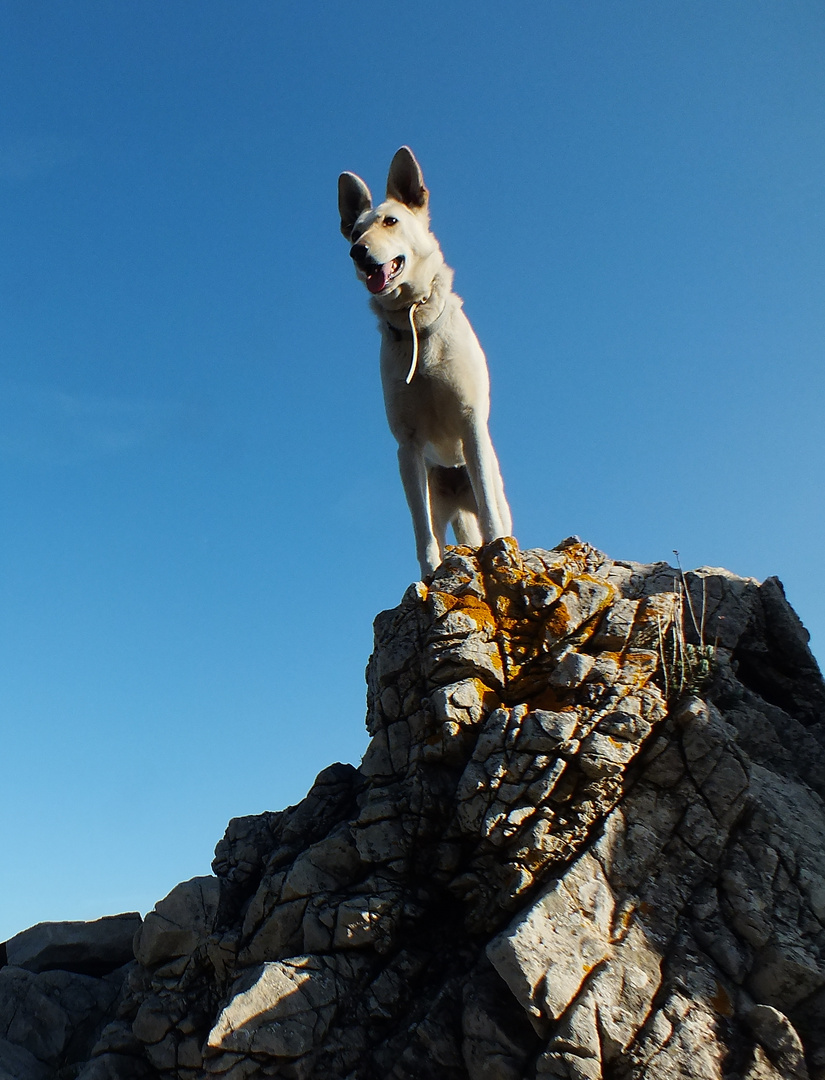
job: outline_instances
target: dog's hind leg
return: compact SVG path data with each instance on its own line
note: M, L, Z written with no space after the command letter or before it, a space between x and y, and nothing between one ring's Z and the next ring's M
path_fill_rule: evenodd
M435 531L443 550L447 526L452 525L457 544L464 546L477 547L483 542L477 515L477 505L467 469L463 466L452 468L434 466L429 469L429 480L431 503Z
M476 513L469 509L459 508L452 520L452 524L457 544L475 548L482 546L483 540Z
M511 533L512 525L509 508L505 497L498 463L488 431L483 424L473 423L463 442L467 468L478 508L478 518L484 543Z
M503 535L512 536L512 518L509 506L504 490L503 482L497 458L493 452L493 459L492 463L493 473L493 481L496 497L496 503L504 532Z
M447 532L447 528L455 511L455 503L453 497L441 489L436 476L432 474L438 470L429 469L428 474L430 505L433 531L442 555L445 549Z

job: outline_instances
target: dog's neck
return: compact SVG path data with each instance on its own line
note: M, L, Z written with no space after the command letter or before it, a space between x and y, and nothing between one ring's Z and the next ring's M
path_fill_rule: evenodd
M412 305L417 304L415 322L420 337L425 338L431 334L442 321L449 307L461 304L461 300L452 291L453 272L449 267L441 266L425 290L417 290L402 284L401 295L394 303L392 308L386 307L377 297L371 299L370 304L379 320L382 331L386 329L395 340L405 337L411 337L409 312Z

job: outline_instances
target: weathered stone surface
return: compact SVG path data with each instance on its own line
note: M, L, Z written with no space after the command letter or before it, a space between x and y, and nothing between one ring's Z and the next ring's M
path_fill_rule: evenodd
M38 924L16 935L5 943L7 963L35 972L58 969L93 975L101 975L113 971L133 959L133 939L142 922L140 913L129 913L102 918L91 922L48 922Z
M206 1042L209 1049L265 1054L275 1058L300 1058L321 1042L328 1030L346 987L337 977L338 963L321 957L297 957L288 961L267 963L256 969L233 988L230 1000L220 1015Z
M155 1080L157 1075L148 1062L139 1057L112 1053L105 1053L88 1061L77 1075L77 1080Z
M557 1019L562 1016L594 968L602 964L610 953L615 900L600 864L589 852L585 852L561 878L544 891L540 898L513 922L508 929L488 944L486 952L495 969L508 985L525 1011L539 1018Z
M118 977L100 978L59 970L37 973L10 965L0 970L0 1038L25 1053L19 1060L25 1062L27 1054L44 1066L53 1070L83 1060L89 1056L98 1034L117 998L122 980ZM6 1049L0 1056L0 1067L17 1068L13 1063L17 1060L13 1051ZM26 1078L28 1066L20 1065L21 1076ZM12 1064L3 1065L5 1059Z
M218 878L206 876L192 879L177 886L147 916L134 939L134 956L144 967L152 968L166 961L189 955L202 944L214 929L220 895Z
M53 1070L35 1057L27 1050L18 1044L12 1042L0 1036L0 1080L49 1080L53 1075Z
M272 1076L295 1080L825 1080L825 688L799 622L775 578L761 584L712 567L683 574L669 566L616 562L573 537L552 551L519 552L512 541L451 551L431 581L410 586L398 608L378 615L367 679L369 745L360 769L338 764L322 771L305 800L283 811L233 820L215 852L214 875L181 884L149 914L135 939L136 962L87 1039L81 1080L249 1080ZM20 1077L51 1076L69 1060L81 986L40 984L47 976L9 967L0 972L0 1054L21 1054Z

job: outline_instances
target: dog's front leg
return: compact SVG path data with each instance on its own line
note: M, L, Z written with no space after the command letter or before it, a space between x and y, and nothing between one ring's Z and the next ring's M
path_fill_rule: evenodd
M420 451L411 443L399 444L398 453L399 468L402 482L412 518L416 545L416 552L421 570L422 578L433 573L441 562L441 551L433 531L426 464Z
M511 533L512 523L508 504L505 497L497 458L486 425L471 420L463 442L465 459L478 509L479 523L484 541L488 542Z

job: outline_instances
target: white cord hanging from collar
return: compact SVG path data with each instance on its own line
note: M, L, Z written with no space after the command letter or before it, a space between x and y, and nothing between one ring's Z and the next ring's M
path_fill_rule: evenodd
M417 333L414 320L414 313L419 306L418 302L411 304L409 311L409 319L412 336L412 355L411 364L406 379L406 384L409 385L413 379L417 366L419 346Z

